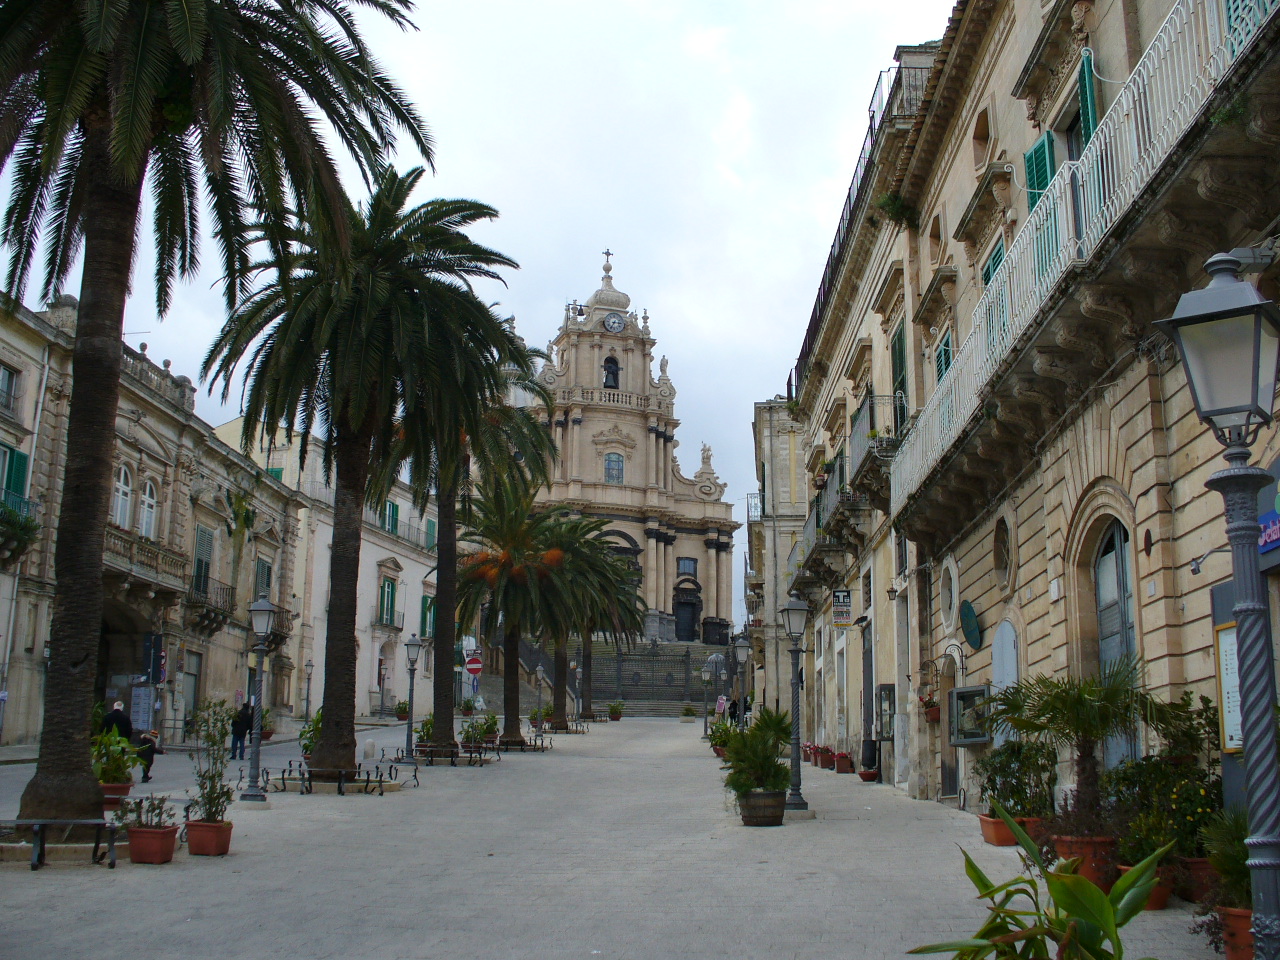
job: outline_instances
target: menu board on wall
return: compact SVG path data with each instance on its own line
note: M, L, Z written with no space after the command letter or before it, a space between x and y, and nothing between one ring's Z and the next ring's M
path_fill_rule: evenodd
M1215 627L1215 646L1216 650L1221 746L1224 752L1235 753L1243 750L1237 655L1236 624L1230 623Z

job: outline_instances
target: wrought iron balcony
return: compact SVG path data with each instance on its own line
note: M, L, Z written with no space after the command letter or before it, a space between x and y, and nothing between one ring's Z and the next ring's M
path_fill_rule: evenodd
M234 614L236 593L234 587L216 580L204 573L196 573L192 577L187 594L189 625L195 630L206 635L211 635L225 625Z
M380 605L375 608L372 622L374 626L403 631L405 619L404 610L396 611L385 609Z
M884 511L888 510L890 485L889 464L909 426L906 398L900 394L896 396L870 395L865 397L851 418L849 446L850 488L868 497L875 508Z
M1037 202L975 308L970 331L947 374L924 405L910 434L904 439L892 466L891 511L896 518L966 431L982 418L981 401L1007 373L1013 352L1031 336L1029 329L1046 320L1044 307L1072 265L1089 259L1104 246L1141 194L1164 169L1168 158L1200 115L1217 86L1255 41L1280 0L1177 0L1077 161L1064 161ZM1053 357L1042 357L1044 369L1052 369Z
M843 555L845 546L840 539L829 534L821 525L819 505L816 498L799 538L794 545L789 558L788 570L791 580L791 589L799 589L812 581L833 582L843 566Z
M761 494L757 493L752 493L747 495L747 518L748 522L758 522L762 520L763 514L763 507Z
M36 516L38 505L37 501L24 498L17 494L9 491L0 491L0 496L5 507L22 517Z

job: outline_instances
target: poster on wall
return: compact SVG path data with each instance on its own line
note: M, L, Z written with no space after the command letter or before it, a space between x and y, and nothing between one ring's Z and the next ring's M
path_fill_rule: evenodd
M1225 753L1237 753L1243 751L1236 637L1236 624L1231 623L1215 626L1215 644L1218 670L1217 670L1221 747Z
M833 590L832 595L832 607L833 627L838 628L847 628L852 626L851 590Z

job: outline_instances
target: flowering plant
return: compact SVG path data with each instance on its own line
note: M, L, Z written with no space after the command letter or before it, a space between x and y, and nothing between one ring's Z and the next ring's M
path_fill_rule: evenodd
M816 748L818 753L825 755L829 755L833 753L832 747L823 745Z
M919 696L919 700L922 708L927 709L937 708L940 705L932 693L927 693Z
M838 759L851 759L850 754L847 752L842 751L836 753L835 756Z

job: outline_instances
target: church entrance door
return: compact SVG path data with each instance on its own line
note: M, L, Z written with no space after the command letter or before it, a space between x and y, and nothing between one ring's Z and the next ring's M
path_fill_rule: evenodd
M676 602L675 606L676 636L677 641L692 642L697 640L698 604L694 601L681 600Z

